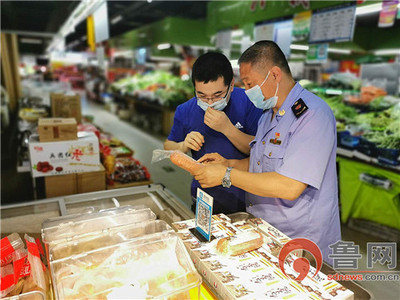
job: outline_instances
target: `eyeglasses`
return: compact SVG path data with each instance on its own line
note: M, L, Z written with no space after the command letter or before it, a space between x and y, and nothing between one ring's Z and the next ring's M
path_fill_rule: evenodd
M229 89L230 87L228 86L227 90L224 96L218 96L210 97L202 96L198 96L196 90L195 92L196 98L204 102L206 102L210 101L215 102L219 101L223 99L228 95Z

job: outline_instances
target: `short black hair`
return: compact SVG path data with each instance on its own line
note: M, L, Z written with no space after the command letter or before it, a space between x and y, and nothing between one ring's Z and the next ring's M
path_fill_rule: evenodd
M210 81L216 81L220 77L224 77L224 84L228 85L232 82L233 76L233 70L230 62L227 57L223 54L218 52L208 52L198 57L198 58L195 62L192 69L192 81L194 86L196 81L207 83Z
M245 63L249 63L253 66L256 66L261 68L265 68L268 63L272 64L279 67L282 71L291 76L291 72L288 63L284 54L280 48L275 42L268 40L263 40L257 42L253 45L243 52L238 61L238 64Z

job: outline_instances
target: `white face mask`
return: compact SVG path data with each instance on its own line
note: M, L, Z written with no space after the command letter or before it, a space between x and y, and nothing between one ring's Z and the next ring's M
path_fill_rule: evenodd
M206 111L208 107L210 107L216 110L222 111L227 105L230 97L231 91L230 87L229 86L229 91L227 95L223 98L211 104L209 104L197 98L197 96L196 95L197 101L197 105L205 111Z
M277 102L278 98L277 94L279 86L279 82L277 85L276 91L274 96L268 99L264 100L264 96L260 87L264 84L268 77L270 73L270 70L262 83L260 84L262 85L256 85L250 89L245 91L246 94L250 100L255 106L256 107L260 109L265 110L275 107Z

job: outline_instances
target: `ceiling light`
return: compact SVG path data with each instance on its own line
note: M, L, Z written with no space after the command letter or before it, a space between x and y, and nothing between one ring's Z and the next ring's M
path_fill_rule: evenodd
M113 24L113 25L121 21L123 18L121 15L119 15L115 17L111 20L111 24Z
M153 1L151 0L147 0L148 3L151 3Z
M38 39L28 38L21 38L20 41L21 43L32 44L42 44L42 40Z
M163 44L159 44L157 47L158 50L162 50L169 49L171 46L171 44L167 43Z
M362 15L378 12L382 9L382 3L377 3L373 4L364 6L360 6L356 8L356 14L357 16Z
M351 54L351 50L349 49L342 49L332 48L328 48L328 52L332 53L345 54Z
M292 44L291 46L290 44L290 49L294 50L298 50L307 51L309 48L309 46L305 45Z
M374 55L400 55L400 48L398 49L389 49L379 50L375 50L374 53L373 51Z

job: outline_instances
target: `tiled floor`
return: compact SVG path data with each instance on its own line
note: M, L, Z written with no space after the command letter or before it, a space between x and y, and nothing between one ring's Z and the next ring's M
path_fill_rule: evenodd
M163 145L164 137L156 137L149 134L145 133L140 129L135 127L128 122L119 120L118 117L104 110L102 106L91 103L84 103L83 108L84 114L95 115L95 123L104 130L110 132L123 141L130 147L135 150L134 156L147 166L152 176L152 180L156 183L162 183L183 202L189 207L191 203L189 190L191 179L190 174L176 167L168 160L151 164L152 152L155 149L162 149ZM384 281L378 282L364 281L359 283L370 292L374 297L374 299L400 299L400 281ZM342 238L346 241L354 241L356 245L360 245L360 252L363 256L359 261L359 271L367 271L366 266L366 242L379 241L381 240L356 231L343 226L342 231ZM375 265L373 271L380 271L389 270L385 267L380 267ZM398 262L395 273L399 274L400 267ZM165 167L170 167L172 171L167 172ZM351 273L342 272L346 274L355 274Z

